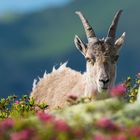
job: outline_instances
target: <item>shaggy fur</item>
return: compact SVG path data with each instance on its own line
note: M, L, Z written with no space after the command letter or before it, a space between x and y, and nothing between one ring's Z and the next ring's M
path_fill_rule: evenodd
M36 103L43 103L43 102L47 103L50 107L50 109L54 108L61 107L65 106L67 104L67 100L69 95L82 96L84 93L85 84L84 75L83 75L79 72L77 72L67 67L66 68L66 63L62 65L57 69L58 70L53 69L53 72L49 74L44 74L43 78L41 78L37 84L35 83L34 82L33 87L31 95L35 100Z

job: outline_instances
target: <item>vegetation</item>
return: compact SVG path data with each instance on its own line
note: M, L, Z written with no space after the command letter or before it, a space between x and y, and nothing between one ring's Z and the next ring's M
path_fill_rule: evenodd
M106 92L104 93L95 100L89 97L77 99L77 97L71 96L69 98L69 106L63 109L58 109L47 112L48 105L44 104L44 103L37 105L32 98L30 98L26 95L19 99L15 96L8 96L8 98L2 98L0 101L0 139L3 140L78 140L76 139L86 140L138 140L140 136L140 117L139 119L140 112L139 107L140 103L139 99L140 95L137 96L140 83L140 74L138 74L135 80L130 78L132 77L128 77L126 81L112 88L109 95L110 97L105 99ZM99 99L102 97L103 99Z
M1 97L6 97L11 94L15 93L19 95L31 91L31 87L34 78L37 78L37 76L42 76L45 71L50 72L53 66L62 62L69 60L69 65L73 68L77 70L83 71L85 67L83 57L74 48L73 40L75 33L84 38L85 36L82 25L78 17L74 13L75 11L80 10L84 13L94 28L97 34L100 38L104 37L111 22L112 18L117 10L121 9L125 10L123 14L120 21L117 36L121 35L125 30L126 34L126 42L121 52L118 69L118 81L122 81L129 74L133 76L132 74L137 72L139 68L139 54L140 50L139 45L139 33L138 28L140 24L139 15L139 9L140 1L136 0L131 1L131 0L126 1L118 0L108 0L107 2L102 0L87 0L89 1L81 0L73 0L70 4L64 7L58 8L49 9L45 9L32 13L28 13L24 14L14 13L4 18L1 15L0 20L0 65L2 66L0 69L0 77L1 81L0 85L1 93ZM54 57L58 57L59 55L59 59L55 59Z
M12 92L18 91L18 95L22 92L30 90L31 84L34 78L42 73L47 69L49 71L56 61L49 58L61 55L62 57L69 56L63 61L67 61L68 57L71 59L70 64L78 70L83 70L82 57L77 58L78 54L74 53L70 46L73 46L72 39L76 33L84 37L84 32L81 30L82 26L78 18L74 14L75 10L80 10L85 13L95 29L100 35L106 31L107 27L110 23L108 19L113 17L113 12L115 13L119 9L124 9L124 16L121 23L121 32L126 31L128 35L125 51L126 53L122 52L121 61L119 65L122 69L118 74L125 77L129 73L135 73L139 65L139 57L139 46L138 29L140 21L137 17L139 17L139 2L135 0L129 1L116 0L114 1L110 0L104 3L100 0L89 0L88 2L84 0L75 0L68 6L61 8L49 9L23 15L17 14L9 15L5 18L0 17L0 35L0 61L1 69L0 76L1 82L0 86L2 98ZM139 72L135 79L129 77L122 83L111 89L110 94L103 93L98 96L96 100L90 97L83 98L79 99L75 96L69 96L68 100L69 106L63 109L57 109L50 112L48 110L48 105L44 103L36 104L34 100L26 95L20 98L15 95L0 99L0 140L78 140L76 139L85 140L139 140L140 136L140 95L138 93L138 89L140 85L140 74ZM125 61L129 60L127 64ZM133 62L135 62L135 67Z

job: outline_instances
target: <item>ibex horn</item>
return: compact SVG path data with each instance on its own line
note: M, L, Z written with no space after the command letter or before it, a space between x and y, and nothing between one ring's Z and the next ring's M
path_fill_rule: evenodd
M117 27L120 16L123 11L124 10L119 10L114 17L114 18L111 25L110 26L109 31L108 29L108 34L106 38L106 42L112 45L114 45L116 32Z
M85 32L89 43L92 39L96 38L96 37L95 33L93 29L89 24L87 20L80 11L76 11L75 13L80 17L82 23L85 30Z

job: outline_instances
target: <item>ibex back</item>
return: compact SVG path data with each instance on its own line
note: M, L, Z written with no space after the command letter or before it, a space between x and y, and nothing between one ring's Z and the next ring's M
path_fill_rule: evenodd
M110 89L113 85L115 81L116 75L116 65L119 55L119 51L123 43L124 43L125 33L123 33L121 37L116 40L115 41L115 36L118 23L122 10L121 10L116 13L116 14L109 29L107 36L105 39L99 39L97 38L93 29L88 22L81 12L76 12L76 13L80 18L84 27L88 42L84 43L76 34L74 41L75 44L77 49L82 53L87 61L86 68L86 72L83 74L80 73L67 67L65 63L56 70L55 69L49 74L44 74L43 78L40 79L38 83L34 83L33 89L31 95L35 100L38 103L44 102L48 104L50 108L63 107L67 104L67 99L69 95L80 96L93 96L98 93L98 94L102 93L102 92Z

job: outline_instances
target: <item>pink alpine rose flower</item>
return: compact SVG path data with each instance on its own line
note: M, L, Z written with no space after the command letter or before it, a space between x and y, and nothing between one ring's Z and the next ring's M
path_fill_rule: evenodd
M116 86L111 89L111 96L114 96L112 97L116 96L120 96L124 95L125 91L126 93L126 89L124 85L125 84L120 84Z
M113 130L117 130L120 128L112 122L113 121L107 118L102 118L96 122L96 126L104 129L104 128L107 129Z
M102 134L96 134L92 140L107 140L106 136Z
M12 119L8 118L9 119L4 120L0 123L0 127L5 130L6 129L12 128L14 125L14 121Z
M68 98L69 99L76 101L78 97L75 95L69 95Z
M20 104L20 101L16 100L15 103L15 104L19 105L17 104Z
M139 137L140 137L140 126L136 126L134 127L130 130L130 134L131 133L136 136Z
M140 78L140 71L138 74L137 72L137 77Z
M54 119L56 118L52 115L47 113L46 114L43 112L39 112L37 115L40 120L44 122L48 122L56 120Z
M33 131L30 129L25 129L19 132L16 132L11 135L11 140L31 140L31 138L33 135Z
M61 131L65 132L70 130L70 128L68 124L66 122L62 120L56 120L54 126L55 124L55 128L59 131Z

